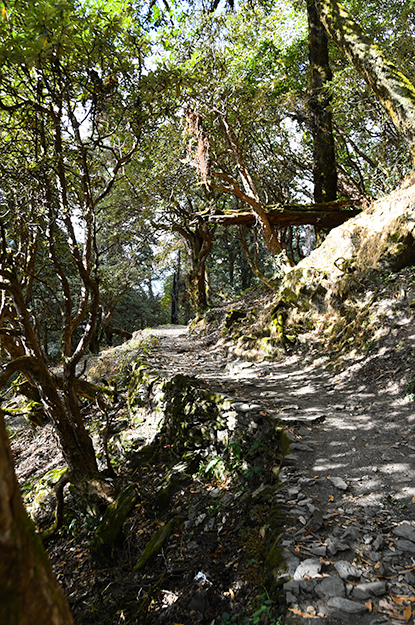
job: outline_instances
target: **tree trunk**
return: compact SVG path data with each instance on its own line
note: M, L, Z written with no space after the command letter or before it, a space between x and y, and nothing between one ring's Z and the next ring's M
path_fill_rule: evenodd
M71 377L64 376L63 396L64 404L59 393L55 382L43 362L39 361L30 369L32 377L35 381L45 407L52 421L58 436L64 458L72 475L80 486L92 478L98 478L99 474L94 450L91 439L85 427L80 411L75 389L75 380Z
M252 278L253 276L252 271L247 258L246 253L241 259L240 277L241 289L243 292L252 286L253 279Z
M179 233L185 244L189 259L191 268L189 273L186 277L187 285L192 306L197 316L201 316L208 306L206 287L206 261L212 248L216 226L209 226L208 224L198 223L194 231L176 225L173 230Z
M407 78L393 63L388 60L382 52L360 28L341 4L335 0L314 0L320 18L326 29L336 43L348 57L373 91L376 97L386 110L398 131L402 134L409 145L412 153L412 157L415 165L415 88Z
M239 225L239 238L243 249L245 253L250 267L253 274L271 290L275 290L277 284L272 280L267 278L261 271L258 264L258 259L255 251L253 256L249 250L248 244L246 240L245 231L245 225Z
M65 596L54 575L46 553L24 509L13 467L13 463L2 412L0 411L0 614L0 623L10 625L30 625L41 623L52 625L74 625Z
M206 284L205 261L198 259L198 262L193 265L187 277L187 280L191 303L193 308L198 316L202 315L207 308L208 305L207 300Z
M308 44L310 67L310 78L309 85L310 89L309 106L311 113L311 128L313 139L313 161L314 199L315 203L328 202L336 199L337 189L337 176L334 139L332 129L332 115L330 107L330 99L325 86L333 79L329 63L327 35L315 7L314 0L307 0L308 28Z
M243 192L225 173L216 173L216 176L224 179L229 182L230 187L226 188L216 186L217 189L232 193L237 197L248 204L257 218L260 224L265 244L272 255L276 255L283 252L276 232L268 217L267 212L264 207L253 179L243 159L241 148L233 133L227 118L223 115L221 118L222 123L228 143L237 166L238 172L242 182Z
M18 343L5 347L12 359L10 373L5 372L1 377L3 386L14 371L19 371L27 378L29 382L37 387L46 410L50 416L58 435L64 457L72 474L81 486L91 478L98 478L99 474L92 442L86 429L80 411L75 391L75 372L76 364L72 359L64 363L64 383L61 394L58 390L56 379L49 370L38 341L22 291L18 278L12 271L4 272L8 279L8 283L4 284L11 296L19 325L25 338L24 345Z
M171 323L175 325L179 325L179 295L180 273L180 251L179 249L177 259L177 265L173 277L173 282L171 292Z

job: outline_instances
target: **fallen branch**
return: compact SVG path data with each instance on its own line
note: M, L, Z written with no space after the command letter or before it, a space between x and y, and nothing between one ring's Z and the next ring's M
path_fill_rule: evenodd
M290 225L306 225L304 224L316 225L323 228L338 226L348 219L361 213L360 200L350 200L342 199L331 202L314 204L285 204L270 206L267 211L267 216L271 224L280 228ZM239 224L253 225L257 217L252 212L242 211L227 211L207 216L209 222L226 225Z

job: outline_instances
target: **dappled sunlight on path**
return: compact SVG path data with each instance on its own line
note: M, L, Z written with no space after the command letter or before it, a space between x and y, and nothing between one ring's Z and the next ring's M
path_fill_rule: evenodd
M201 385L229 396L245 410L260 410L283 422L292 441L292 449L280 476L284 484L280 497L281 506L292 518L292 524L281 539L286 551L288 568L285 590L287 603L301 622L348 623L355 613L362 625L402 621L403 608L412 605L411 600L402 600L401 604L388 603L389 595L415 596L415 544L392 533L403 520L414 530L415 500L415 405L404 400L393 384L366 378L356 363L340 373L333 373L319 361L312 362L300 353L278 361L248 362L233 359L226 343L192 335L184 328L162 328L153 331L161 340L150 356L150 365L166 376L178 373L196 377ZM358 569L356 576L340 577L334 565L338 560L353 562ZM300 563L317 557L320 564L319 573L296 573ZM357 592L355 586L377 582L378 596L368 590ZM329 579L334 587L319 593L319 585ZM409 623L413 622L412 612L405 611ZM292 576L299 582L289 582ZM340 586L332 580L341 580Z

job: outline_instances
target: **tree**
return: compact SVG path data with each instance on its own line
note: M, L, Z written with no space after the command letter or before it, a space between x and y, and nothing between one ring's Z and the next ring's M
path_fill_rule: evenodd
M242 247L237 226L218 226L212 250L207 262L209 281L209 291L212 302L218 303L238 295L256 283L255 279L248 262L246 254ZM248 246L256 241L250 241L253 237L254 229L250 228L247 234ZM266 258L265 262L271 260L265 249L260 251ZM260 257L260 264L262 272L266 272ZM270 267L271 275L274 268Z
M375 95L389 115L396 128L406 140L412 153L412 157L415 165L415 87L401 71L390 61L373 41L365 34L347 11L344 6L335 0L315 0L315 4L322 23L335 42L339 46L352 62L365 81L369 84Z
M106 337L108 344L112 344L113 334L125 338L131 337L131 332L142 328L142 315L132 315L128 304L134 300L141 313L147 304L155 300L151 285L158 277L154 251L158 242L151 226L151 212L132 196L127 177L125 175L108 199L101 207L96 220L96 242L99 273L100 295L100 321L96 327L97 350L101 341ZM124 304L129 309L123 320L123 309ZM144 317L149 319L154 315L150 314ZM137 159L141 151L137 150Z
M206 185L215 190L231 194L248 205L261 224L264 240L271 254L281 253L282 248L276 232L270 222L256 185L243 156L241 146L236 138L225 112L217 111L228 149L228 153L234 161L241 184L236 181L236 177L233 177L224 171L212 171L210 164L211 158L210 145L201 115L196 111L189 109L186 116L186 131L196 139L196 154L193 160ZM214 178L218 178L220 182L215 182Z
M0 312L2 345L10 358L0 377L2 386L16 370L35 385L56 428L72 478L78 486L86 487L99 477L94 450L80 413L78 398L81 388L77 368L93 337L100 304L95 225L98 206L111 192L117 178L137 147L138 120L135 107L139 75L136 58L142 56L142 48L134 44L139 35L129 16L128 3L76 2L21 3L16 0L3 9L0 25L2 73L0 77L0 108L2 124L0 136L3 214L0 221L0 272L3 295ZM62 375L52 373L40 338L35 295L40 284L60 308Z
M206 290L206 261L212 247L216 225L208 222L206 215L218 199L211 196L203 185L194 185L194 177L191 167L180 158L183 154L182 130L177 123L177 117L172 114L170 119L165 119L147 135L147 148L145 158L136 160L127 168L130 185L129 193L131 208L138 215L152 213L151 224L153 234L146 236L154 236L154 231L159 233L172 233L180 238L184 246L188 263L188 270L185 277L192 306L197 315L202 314L208 304L208 298ZM164 245L168 247L167 234Z
M235 204L246 203L261 226L263 238L271 254L280 254L285 239L270 222L267 215L267 204L285 201L293 191L290 184L300 168L299 160L291 159L293 152L284 119L287 115L289 95L289 83L284 65L283 36L275 35L275 20L285 29L288 17L278 2L278 7L268 21L264 13L260 11L253 16L244 6L238 16L232 16L225 25L222 19L201 19L193 34L185 31L186 40L175 46L169 67L180 65L182 72L181 98L188 101L185 133L188 140L188 162L196 167L204 183L209 189L233 196ZM254 28L249 29L253 21L258 29L253 37Z
M328 84L332 79L332 74L329 63L327 36L315 7L314 0L307 0L308 30L308 42L310 69L310 90L309 105L311 113L311 127L313 138L313 165L314 199L316 203L335 200L337 195L337 177L335 148L332 124L332 115L330 105L330 96L328 90Z
M13 461L4 421L4 414L0 410L0 593L0 622L9 625L27 625L43 622L53 625L74 625L66 599L53 573L52 568L40 539L36 534L34 527L25 511L13 467Z

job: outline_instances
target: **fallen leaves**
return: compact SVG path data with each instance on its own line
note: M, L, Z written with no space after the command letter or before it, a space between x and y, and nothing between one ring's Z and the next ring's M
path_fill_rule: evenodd
M312 619L317 619L323 617L325 616L320 613L317 615L310 614L309 612L302 612L301 610L294 608L289 608L289 612L290 611L299 616Z
M371 612L373 611L373 605L371 600L369 599L366 603L365 601L365 605L370 613Z
M415 602L415 596L400 595L396 596L391 595L389 599L381 599L379 602L379 608L382 613L386 613L389 617L393 618L395 623L408 623L413 615L415 617L415 610L413 610L411 603ZM399 609L404 607L402 614Z
M406 606L403 612L403 616L404 616L406 622L410 622L409 621L413 613L411 605L407 605L409 606Z

